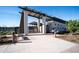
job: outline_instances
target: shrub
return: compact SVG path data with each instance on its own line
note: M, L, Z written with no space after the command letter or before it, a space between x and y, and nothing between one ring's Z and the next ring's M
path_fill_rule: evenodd
M78 31L79 33L79 21L77 20L69 20L66 24L67 28L70 33L74 33Z

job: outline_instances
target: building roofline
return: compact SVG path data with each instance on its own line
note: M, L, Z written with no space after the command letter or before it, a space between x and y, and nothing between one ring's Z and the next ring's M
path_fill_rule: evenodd
M38 18L42 18L40 17L45 16L49 19L46 21L50 21L53 20L61 23L65 23L68 22L64 20L56 17L53 17L41 12L34 9L33 9L26 7L18 7L21 8L23 10L33 12L31 13L35 13L35 15L28 14L30 15L28 16L30 16ZM36 16L36 14L39 14L39 16Z

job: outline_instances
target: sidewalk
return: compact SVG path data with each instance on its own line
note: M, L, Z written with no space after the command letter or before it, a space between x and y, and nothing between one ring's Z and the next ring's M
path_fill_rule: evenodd
M48 53L51 52L49 53L56 52L54 53L62 52L70 52L71 50L70 51L67 49L69 49L77 45L79 44L77 44L66 41L56 38L53 37L53 35L37 35L31 36L33 35L29 36L26 36L31 40L22 40L22 38L21 37L18 39L22 41L17 42L19 43L14 44L4 45L0 46L0 52L5 53L25 53L29 52L30 53L35 53L33 52L38 53L39 52L40 54L40 52L44 53ZM79 47L75 48L78 49L79 51ZM74 50L71 52L75 52L75 49ZM79 52L78 50L77 52Z

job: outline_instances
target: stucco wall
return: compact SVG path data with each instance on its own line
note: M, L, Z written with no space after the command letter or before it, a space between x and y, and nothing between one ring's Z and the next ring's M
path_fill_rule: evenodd
M49 31L55 30L58 31L66 31L66 27L64 23L62 23L54 21L49 21L48 23L48 27Z

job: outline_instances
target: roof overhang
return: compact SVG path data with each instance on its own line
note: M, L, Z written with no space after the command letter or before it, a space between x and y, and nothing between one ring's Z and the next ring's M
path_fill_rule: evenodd
M51 20L56 21L63 23L67 22L63 20L56 17L53 17L46 14L33 9L26 7L18 7L20 8L24 11L27 11L28 15L36 18L43 19L41 18L45 16L46 17L46 21L53 21ZM22 11L21 13L23 13Z

